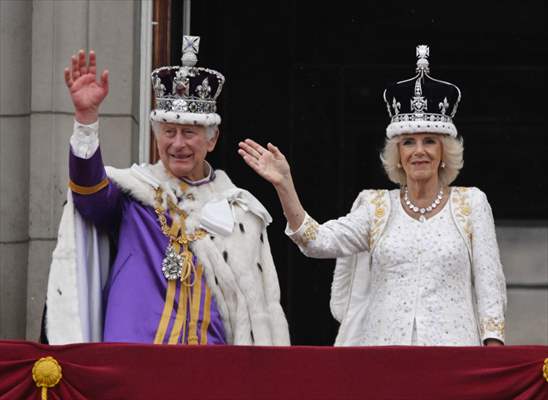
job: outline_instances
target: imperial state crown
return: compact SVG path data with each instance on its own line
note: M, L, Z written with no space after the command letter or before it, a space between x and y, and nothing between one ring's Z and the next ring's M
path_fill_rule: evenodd
M155 100L155 107L152 111L150 117L152 121L210 126L220 124L221 118L217 112L216 101L221 92L225 79L223 75L217 71L201 67L196 67L200 38L196 36L184 36L182 48L182 66L166 66L155 69L151 74L152 83Z

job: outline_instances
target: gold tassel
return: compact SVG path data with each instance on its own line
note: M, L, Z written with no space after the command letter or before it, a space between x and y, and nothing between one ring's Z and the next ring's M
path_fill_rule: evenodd
M47 400L47 388L52 388L58 384L62 377L62 369L58 362L53 357L49 356L47 357L41 358L35 362L32 371L32 375L37 387L41 388L41 400Z

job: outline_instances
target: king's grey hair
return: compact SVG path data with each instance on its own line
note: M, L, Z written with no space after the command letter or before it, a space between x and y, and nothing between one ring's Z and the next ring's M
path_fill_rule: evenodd
M210 125L208 126L204 126L206 132L206 136L208 140L212 139L215 135L218 130L218 125ZM160 127L162 123L163 122L155 121L151 121L151 126L153 131L156 136L160 133Z

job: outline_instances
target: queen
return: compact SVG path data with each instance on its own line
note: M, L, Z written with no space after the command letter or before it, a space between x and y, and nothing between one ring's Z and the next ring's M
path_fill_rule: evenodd
M486 195L479 188L451 186L463 165L463 142L453 122L461 96L460 90L453 84L432 78L429 74L429 47L417 46L417 73L413 78L395 83L385 90L384 97L390 120L386 130L386 142L380 156L386 175L400 188L392 190L364 190L357 197L350 212L346 215L320 224L305 211L298 197L287 160L277 147L270 143L264 147L249 138L240 143L239 154L254 171L272 184L276 190L287 220L286 233L307 257L337 259L331 296L331 312L341 323L335 344L352 346L369 345L400 345L455 346L500 345L504 343L504 317L506 305L506 287L496 239L494 221Z

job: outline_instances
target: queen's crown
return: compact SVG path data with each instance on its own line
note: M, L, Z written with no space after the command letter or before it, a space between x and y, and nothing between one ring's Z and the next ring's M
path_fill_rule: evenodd
M417 74L413 78L397 82L386 89L383 95L389 115L391 119L387 131L387 136L391 137L406 133L431 132L456 136L457 131L453 121L461 96L459 88L451 83L432 78L429 74L430 70L428 58L430 53L428 45L419 45L416 49L417 63L416 70Z

